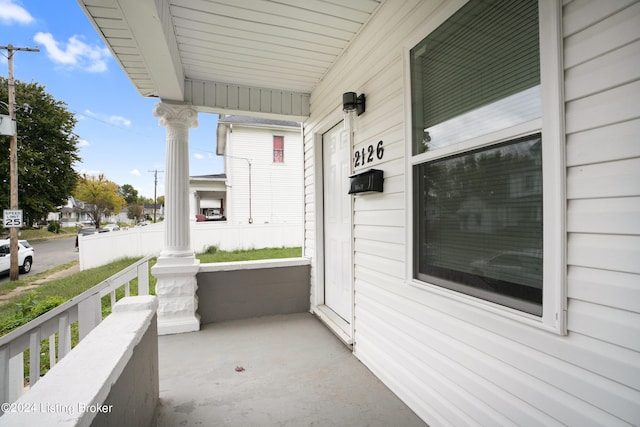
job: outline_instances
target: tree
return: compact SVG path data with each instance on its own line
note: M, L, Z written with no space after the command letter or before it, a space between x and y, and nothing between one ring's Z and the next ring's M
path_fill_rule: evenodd
M124 198L127 205L130 206L136 204L138 200L138 192L131 184L125 184L120 187L120 193Z
M94 176L83 174L78 181L74 194L75 197L85 202L85 207L90 217L99 229L103 216L113 213L119 213L125 202L124 197L120 194L118 185L106 179L103 174Z
M39 220L45 218L48 212L55 211L58 206L63 205L74 188L78 178L73 165L80 160L78 153L78 136L72 133L77 121L72 113L67 110L64 102L56 101L40 84L15 81L15 104L18 108L16 115L18 135L18 192L19 206L23 211L25 223L30 225ZM0 136L0 209L9 207L10 182L9 171L9 136ZM0 77L0 99L8 99L6 79Z
M133 219L138 221L142 220L143 212L143 205L139 205L135 204L137 205L129 205L128 207L127 216L129 219Z

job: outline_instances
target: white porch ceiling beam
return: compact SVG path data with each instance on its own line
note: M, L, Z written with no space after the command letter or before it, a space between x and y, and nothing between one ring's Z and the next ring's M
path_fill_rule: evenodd
M168 2L164 0L116 0L121 11L126 20L138 52L144 59L146 70L152 81L157 96L164 100L184 101L184 74L179 55L178 46L175 39L170 11Z
M128 31L136 48L135 52L142 57L146 68L142 74L151 79L151 88L154 93L141 93L145 96L157 96L165 100L184 101L184 75L171 20L171 15L168 2L164 0L114 0L121 12ZM135 78L135 71L130 69L131 65L123 64L130 77ZM108 45L117 50L113 38L107 35ZM123 62L127 58L120 52L116 52ZM139 89L144 89L138 85Z
M185 80L185 101L191 103L195 108L210 112L225 114L244 114L248 112L257 117L275 117L291 119L298 121L304 120L309 116L310 108L310 97L309 93L304 93L257 87L236 85L227 83L190 79Z

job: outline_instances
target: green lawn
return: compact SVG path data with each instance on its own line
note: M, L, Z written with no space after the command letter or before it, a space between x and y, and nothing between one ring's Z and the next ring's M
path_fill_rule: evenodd
M203 253L197 254L196 257L203 263L229 262L236 261L258 260L269 259L289 258L300 257L302 254L302 247L282 248L272 248L245 250L227 251L221 251L214 247L210 247Z
M127 258L103 266L78 272L74 274L40 284L37 289L16 296L0 304L0 336L4 335L14 329L87 290L134 263L137 259ZM4 283L0 285L0 293L6 293L12 289L30 285L36 280L43 278L61 268L56 268L35 276L13 282ZM64 265L69 267L78 262L74 262Z
M74 227L66 227L60 229L59 233L55 233L48 231L46 227L36 229L19 229L19 239L32 240L34 241L39 240L45 240L62 238L75 236L78 232L78 228Z

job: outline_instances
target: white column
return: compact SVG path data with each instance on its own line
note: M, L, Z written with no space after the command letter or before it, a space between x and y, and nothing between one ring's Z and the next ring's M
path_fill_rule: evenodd
M152 274L157 278L156 291L159 300L158 317L158 331L160 335L195 331L199 330L200 322L197 312L197 284L196 277L200 262L196 259L190 242L189 197L189 165L188 150L189 128L197 126L197 111L190 106L177 104L162 103L155 105L154 115L159 118L159 124L167 129L166 144L165 187L165 211L164 222L165 232L164 245L156 264L152 269Z

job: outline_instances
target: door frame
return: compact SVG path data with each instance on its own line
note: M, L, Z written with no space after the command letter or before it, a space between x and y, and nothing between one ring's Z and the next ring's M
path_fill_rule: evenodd
M331 118L313 134L314 177L315 193L314 203L316 207L315 212L315 255L316 259L311 306L311 311L339 338L347 345L352 346L354 342L355 302L354 273L354 240L353 225L354 221L353 202L353 197L349 195L350 227L351 256L350 263L350 290L351 300L349 304L351 308L350 313L351 318L348 324L341 318L325 305L324 297L325 293L324 224L324 168L323 145L323 135L337 126L343 126L343 119L342 114L337 114ZM349 172L353 173L351 161L353 154L353 132L348 135L349 153Z

